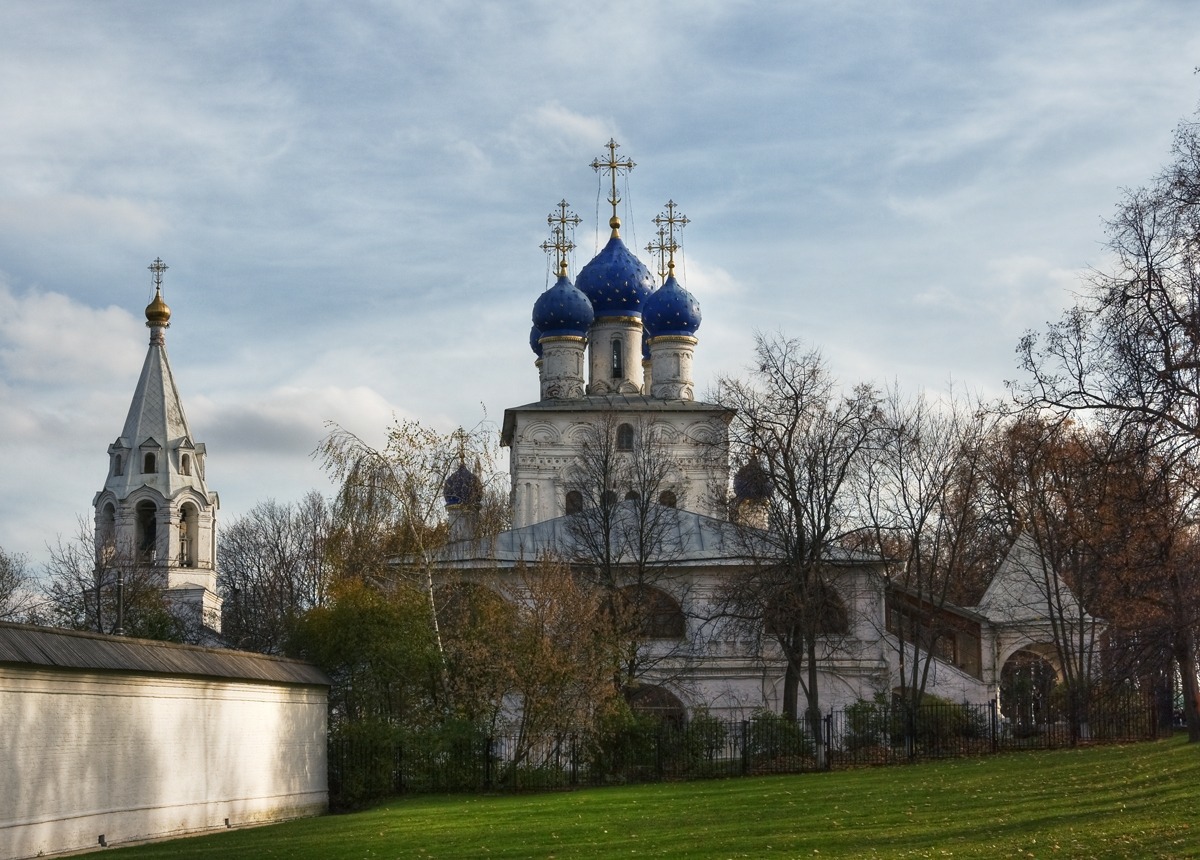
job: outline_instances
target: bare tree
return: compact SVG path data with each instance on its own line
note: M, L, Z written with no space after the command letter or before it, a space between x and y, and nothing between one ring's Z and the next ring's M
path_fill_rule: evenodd
M36 598L32 588L33 582L25 556L7 551L0 547L0 620L13 621L21 621L28 620L30 612L34 609Z
M443 434L410 420L393 424L383 449L375 449L350 431L334 426L317 451L328 473L340 485L334 538L345 543L341 550L347 575L382 584L397 575L415 582L425 592L436 650L445 660L445 650L441 635L434 574L439 551L448 543L449 531L444 493L449 477L472 462L478 483L468 502L475 509L477 537L496 533L507 524L506 494L497 487L504 477L493 468L496 458L495 434L480 428ZM443 691L449 693L443 666Z
M680 608L686 599L686 581L678 564L683 549L678 508L687 501L672 480L680 471L666 441L649 421L624 417L613 411L605 411L596 423L586 428L574 471L567 483L567 493L575 498L566 524L570 539L568 559L585 580L601 592L613 633L623 642L621 668L613 683L620 690L631 690L650 669L680 668L687 655L686 621Z
M194 618L183 612L174 612L164 593L165 578L162 570L147 562L133 547L121 546L111 542L98 546L89 524L80 519L76 536L71 539L58 538L49 548L50 554L42 584L42 600L35 617L35 622L64 628L181 642L199 642L205 637L198 612Z
M1080 411L1113 416L1142 426L1144 435L1160 452L1160 463L1179 464L1189 462L1200 443L1200 273L1200 122L1182 122L1176 131L1171 162L1148 186L1126 192L1107 228L1112 267L1093 274L1077 304L1043 334L1027 333L1017 349L1027 380L1011 384L1019 403L1033 409L1049 408L1063 415ZM1173 651L1190 690L1197 688L1196 623L1178 627ZM1200 703L1187 701L1190 740L1200 741ZM1194 478L1194 471L1183 468L1169 479L1180 484ZM1190 487L1181 496L1197 497L1197 487Z
M745 462L758 462L767 492L760 503L766 506L765 529L743 525L743 541L755 567L748 575L728 584L720 596L721 612L730 621L775 643L786 662L782 714L795 720L799 714L799 694L804 692L806 720L820 742L820 670L849 630L850 621L838 589L837 568L845 540L862 528L861 510L853 489L876 431L880 398L873 388L863 385L843 395L818 351L805 349L797 340L758 335L755 362L748 379L721 378L716 401L737 414L731 427L731 449Z
M935 402L922 393L908 400L893 388L882 402L876 447L862 472L863 492L872 537L867 545L884 559L890 590L887 626L897 649L900 695L906 706L914 711L922 702L934 658L942 658L976 676L981 672L980 641L945 608L993 558L987 541L979 540L987 525L978 504L989 431L996 420L984 410L951 397Z
M333 516L324 498L314 490L297 504L280 504L272 500L261 502L223 530L218 559L218 589L223 599L222 638L235 647L272 654L282 653L290 628L303 612L326 603L335 573L328 546Z

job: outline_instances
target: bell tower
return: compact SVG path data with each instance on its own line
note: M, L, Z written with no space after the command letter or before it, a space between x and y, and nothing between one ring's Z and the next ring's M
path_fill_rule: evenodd
M144 311L150 334L149 347L120 437L108 447L108 472L103 488L94 498L96 554L103 563L127 574L144 571L159 582L175 611L198 618L205 627L219 633L221 624L221 601L216 592L216 549L218 498L205 484L206 448L192 437L167 357L164 335L172 313L162 297L163 275L168 267L158 258L149 267L153 277L154 297Z

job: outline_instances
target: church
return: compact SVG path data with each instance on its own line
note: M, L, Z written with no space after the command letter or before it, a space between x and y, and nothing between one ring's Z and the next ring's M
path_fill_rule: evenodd
M786 662L770 631L729 622L728 584L752 576L771 545L762 539L770 487L757 462L744 463L730 475L727 408L696 400L692 369L701 321L700 304L675 276L680 229L688 222L671 200L654 220L658 237L646 250L658 256L657 277L622 240L616 176L635 165L618 157L613 140L591 167L610 179L609 242L569 280L570 229L581 220L562 202L548 219L553 233L544 248L557 254L557 280L534 301L529 341L538 375L539 400L505 410L500 443L510 451L511 528L491 537L474 535L472 500L479 498L479 479L463 464L445 485L451 540L437 562L444 576L499 582L538 558L557 558L584 569L603 569L607 587L642 610L636 623L642 671L631 689L631 702L681 720L700 709L720 717L741 718L758 709L782 711ZM1036 593L1046 574L1032 545L1027 540L1014 547L977 608L935 605L888 583L881 558L835 549L827 559L833 621L819 648L818 698L826 712L893 692L914 655L896 634L913 617L934 618L941 633L932 652L927 692L951 702L981 704L998 698L1003 668L1010 660L1057 662L1046 597Z
M167 267L159 258L150 266L155 294L145 311L146 325L150 330L149 346L121 433L108 448L108 471L103 487L94 497L96 557L103 576L111 573L116 582L106 584L122 588L128 579L140 575L159 581L174 613L215 635L220 633L222 603L216 583L218 494L209 490L205 478L207 447L193 440L167 356L165 334L172 313L162 297L163 275Z
M622 239L617 178L634 167L612 139L591 167L609 180L609 241L571 280L569 266L574 227L582 221L562 202L548 218L556 279L533 303L530 342L539 399L504 411L500 443L509 450L511 526L498 534L479 533L480 480L464 462L444 483L450 541L434 562L442 584L472 580L482 585L501 580L541 557L603 569L610 589L638 611L638 673L630 701L682 720L701 708L721 717L741 718L758 709L781 710L786 662L768 631L730 624L720 602L728 583L751 576L767 542L755 542L768 525L764 510L770 487L754 461L731 470L728 440L729 410L696 400L692 366L702 321L700 304L675 274L680 232L688 222L671 200L654 220L658 237L646 248L659 262L654 273ZM205 483L207 449L192 436L167 358L165 336L171 315L161 293L164 264L151 264L155 294L145 313L150 343L123 428L108 450L106 479L93 501L98 558L115 571L150 571L176 611L200 621L213 641L219 641L222 600L217 587L217 496ZM914 656L896 635L908 616L935 614L944 633L934 650L926 691L952 702L983 703L998 697L1003 668L1014 659L1056 662L1051 618L1033 586L1046 573L1030 543L1017 542L978 607L931 606L887 583L882 559L843 550L827 558L834 621L821 647L818 678L822 709L837 709L896 690L902 666Z

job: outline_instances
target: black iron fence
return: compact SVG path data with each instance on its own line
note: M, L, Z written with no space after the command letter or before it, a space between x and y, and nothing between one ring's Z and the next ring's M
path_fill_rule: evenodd
M583 786L808 771L850 766L894 764L937 758L982 755L1002 751L1153 739L1159 732L1155 711L1139 701L1090 707L1086 719L1013 722L1002 717L994 701L983 705L924 704L916 708L863 702L813 720L792 721L770 712L758 712L744 720L721 720L708 715L694 716L684 727L665 722L635 721L603 733L571 733L533 738L516 735L487 735L468 725L454 724L421 731L400 730L380 725L344 727L330 734L329 779L331 805L346 806L401 793L549 790Z

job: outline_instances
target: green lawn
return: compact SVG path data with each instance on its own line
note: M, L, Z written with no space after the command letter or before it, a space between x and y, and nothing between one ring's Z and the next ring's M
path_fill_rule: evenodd
M733 858L797 857L1178 858L1200 856L1200 748L1175 740L1118 747L1009 754L918 765L816 774L649 785L533 795L410 797L359 812L105 852L122 860L142 858L356 858L591 858L622 857Z

